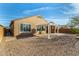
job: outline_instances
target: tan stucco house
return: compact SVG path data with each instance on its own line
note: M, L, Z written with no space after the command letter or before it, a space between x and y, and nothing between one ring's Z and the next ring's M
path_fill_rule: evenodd
M10 25L11 29L11 34L12 32L13 36L17 36L23 33L27 34L30 33L35 35L42 34L46 33L47 29L48 28L46 28L48 23L43 17L39 16L30 16L32 17L28 17L16 19L12 21Z
M1 42L4 36L4 28L1 24L0 26L0 42Z

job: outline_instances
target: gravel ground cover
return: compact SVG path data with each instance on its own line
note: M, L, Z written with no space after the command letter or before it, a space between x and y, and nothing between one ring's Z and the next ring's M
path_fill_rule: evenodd
M3 42L4 44L1 43L1 44L4 48L3 47L1 51L3 52L2 56L3 55L12 56L78 56L79 54L79 40L74 37L76 36L70 35L61 35L59 36L55 35L51 35L52 39L47 39L47 36L43 36L37 37L33 36L35 37L31 37L20 39L16 39L8 41ZM5 37L5 41L6 40L10 38L8 36L7 39ZM1 56L1 52L0 53Z

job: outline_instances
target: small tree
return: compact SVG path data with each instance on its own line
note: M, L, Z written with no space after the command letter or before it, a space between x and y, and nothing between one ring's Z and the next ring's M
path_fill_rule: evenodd
M68 24L71 29L71 32L74 33L79 33L79 29L74 27L79 24L79 17L73 17L72 19Z
M79 18L77 17L73 17L71 21L70 19L70 22L68 24L71 28L77 25L78 23L79 25Z

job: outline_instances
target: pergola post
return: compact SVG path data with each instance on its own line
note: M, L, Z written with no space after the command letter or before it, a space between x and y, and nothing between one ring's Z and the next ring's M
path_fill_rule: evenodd
M59 33L59 27L57 25L57 33Z
M49 24L48 22L48 39L51 39L51 25L55 26L54 33L56 33L56 25L54 23L50 22Z
M56 33L56 25L54 28L54 33Z
M48 39L51 39L50 34L51 33L50 24L48 24Z

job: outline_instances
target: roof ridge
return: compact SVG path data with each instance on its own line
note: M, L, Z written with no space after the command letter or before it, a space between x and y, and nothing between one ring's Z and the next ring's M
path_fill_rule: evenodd
M17 18L11 21L19 20L21 19L28 18L38 16L42 16L40 15L32 15L34 16L30 16L19 18Z

